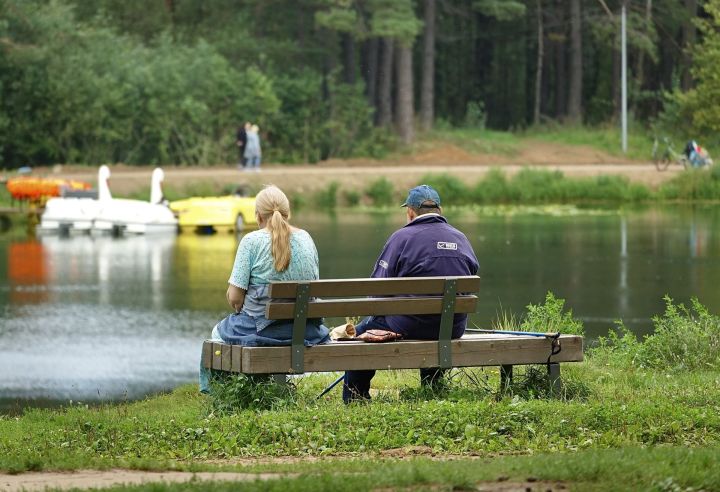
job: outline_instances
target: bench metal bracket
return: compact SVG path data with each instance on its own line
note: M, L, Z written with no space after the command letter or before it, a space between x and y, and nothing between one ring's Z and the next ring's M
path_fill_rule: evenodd
M439 331L438 348L438 359L440 368L452 368L451 338L454 319L457 288L457 279L453 278L448 278L445 282L442 305L442 311Z
M294 322L292 332L291 355L291 370L293 373L300 374L304 372L304 340L307 321L308 308L310 287L310 283L298 283L295 303L294 316Z

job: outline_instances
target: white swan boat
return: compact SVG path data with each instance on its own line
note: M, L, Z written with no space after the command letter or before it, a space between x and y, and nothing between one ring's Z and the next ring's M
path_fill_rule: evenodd
M98 199L92 198L62 197L49 199L45 205L38 228L39 232L88 232L92 229L93 223L100 209L100 203ZM98 171L98 183L106 183L110 174L107 166L101 166Z
M108 168L106 178L98 181L98 194L99 209L92 226L92 232L108 232L118 234L126 233L135 234L172 233L177 232L177 220L172 212L163 202L161 184L164 178L164 173L160 168L156 168L152 173L150 202L126 199L116 199L112 198L107 181L110 175Z

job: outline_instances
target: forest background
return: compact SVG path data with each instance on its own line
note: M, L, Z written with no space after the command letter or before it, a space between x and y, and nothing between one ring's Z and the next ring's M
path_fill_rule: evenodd
M619 0L93 0L0 0L0 168L59 163L193 164L210 165L237 161L235 134L239 125L249 120L260 124L265 161L310 163L337 157L382 157L388 150L409 144L438 128L467 127L518 131L532 126L617 125L620 103ZM707 145L720 144L719 66L720 52L720 0L628 0L629 106L634 130L696 138Z

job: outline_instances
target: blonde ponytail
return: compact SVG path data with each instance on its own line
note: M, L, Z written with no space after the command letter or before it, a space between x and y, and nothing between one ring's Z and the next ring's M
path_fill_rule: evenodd
M260 192L256 197L256 211L263 221L267 223L267 227L271 235L271 250L273 258L274 268L280 272L284 271L288 268L291 258L290 237L291 231L288 221L290 217L290 210L289 201L286 196L280 189L273 185L269 185Z

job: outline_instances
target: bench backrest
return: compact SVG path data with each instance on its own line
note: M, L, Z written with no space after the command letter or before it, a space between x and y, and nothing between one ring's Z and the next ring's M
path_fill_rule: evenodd
M294 319L298 296L302 296L300 285L307 285L307 295L315 300L308 299L307 317L333 317L371 315L408 315L443 314L443 300L449 280L455 282L455 298L454 313L475 313L478 299L475 294L479 289L481 279L477 276L464 276L462 277L426 277L371 279L339 279L302 282L276 282L271 284L269 294L272 300L266 307L266 318L271 319Z
M476 310L480 278L476 276L455 277L423 277L376 279L341 279L298 282L276 282L271 284L269 294L272 299L266 307L266 318L271 319L294 319L291 356L291 367L294 372L303 373L304 335L307 318L370 315L441 315L439 338L439 358L441 367L451 367L450 341L454 315L461 313L472 313Z

